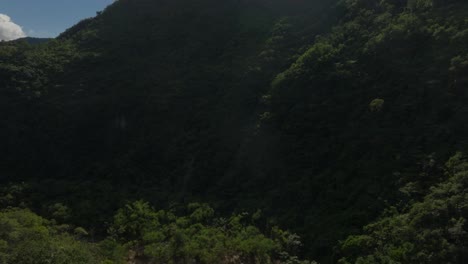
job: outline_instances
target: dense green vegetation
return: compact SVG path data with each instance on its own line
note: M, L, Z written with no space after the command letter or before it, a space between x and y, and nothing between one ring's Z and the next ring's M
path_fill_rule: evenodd
M301 261L293 254L297 253L301 245L299 238L296 234L289 233L267 223L263 224L260 210L251 215L244 213L225 218L216 218L214 210L207 205L193 203L184 208L179 208L168 211L161 210L156 211L142 200L129 204L118 210L108 230L108 237L96 243L89 240L89 234L84 228L71 226L66 224L58 224L57 220L48 221L26 209L9 208L0 213L0 263L58 264L125 263L263 263L313 264L307 261ZM50 208L54 217L58 219L66 218L69 209L61 204L56 204ZM13 197L10 192L2 200L9 196ZM181 216L176 213L186 212ZM264 232L259 230L261 225ZM12 188L13 192L18 188Z
M468 249L466 243L468 239L465 224L468 213L467 189L468 185L468 164L466 158L459 152L447 162L446 171L440 178L445 180L428 189L425 196L405 206L400 210L393 208L389 210L376 222L366 226L362 235L350 236L341 244L340 249L346 257L341 259L338 263L459 263L463 263L468 255ZM406 194L414 194L415 181L406 185L404 189Z
M455 74L456 62L466 55L467 5L462 1L454 1L427 8L404 1L341 1L341 7L347 11L342 22L327 35L318 37L313 45L302 54L292 66L274 79L270 93L269 119L265 133L270 133L272 125L279 132L277 136L278 156L282 157L284 172L282 181L291 188L281 188L284 196L300 195L305 204L298 204L296 199L283 201L291 203L285 208L297 207L291 212L309 211L306 226L308 234L322 234L325 230L329 230L328 238L337 238L337 229L344 228L338 232L347 232L353 228L357 229L385 207L387 202L394 203L399 180L418 176L419 164L435 153L442 161L460 149L466 149L464 120L467 112L465 101L466 69L461 69L462 74Z
M99 262L88 244L81 242L78 238L83 231L79 228L75 229L76 238L65 231L71 227L65 225L57 226L35 214L28 210L22 209L9 209L0 213L0 263L79 263L86 264Z
M291 255L298 250L301 244L298 236L281 230L276 227L264 227L267 237L255 225L261 222L261 211L257 212L251 216L245 213L232 216L228 218L214 218L214 210L205 204L189 204L186 209L187 213L185 216L178 216L172 211L155 211L149 207L147 203L139 201L129 205L118 211L114 218L114 222L109 231L117 241L124 241L125 246L136 250L134 254L135 258L151 260L157 263L190 263L194 261L198 263L297 263L311 263L299 261L297 257Z
M5 263L30 263L16 252L32 250L23 256L40 261L51 254L58 257L56 263L118 263L122 260L137 263L219 263L299 263L298 256L328 263L462 263L466 255L465 160L457 151L468 150L467 132L468 38L468 4L461 0L342 0L338 1L234 0L119 0L93 18L85 19L55 39L46 41L21 40L0 43L0 202L3 220L11 227L0 238L0 256ZM24 240L31 233L38 239Z

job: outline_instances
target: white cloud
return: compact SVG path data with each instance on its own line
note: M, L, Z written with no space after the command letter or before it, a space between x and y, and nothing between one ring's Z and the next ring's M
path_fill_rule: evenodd
M25 37L26 35L23 31L21 27L13 22L12 22L10 17L4 14L0 14L0 41L3 40L7 41L9 40L13 40L19 38Z

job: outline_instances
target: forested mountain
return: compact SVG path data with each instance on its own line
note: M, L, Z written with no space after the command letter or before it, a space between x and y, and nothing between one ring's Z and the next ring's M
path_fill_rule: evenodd
M95 17L81 21L55 39L33 45L25 40L0 43L0 206L0 225L9 227L0 233L0 263L90 263L301 263L298 259L313 259L321 263L463 263L466 258L466 162L462 152L468 148L468 93L468 3L461 0L308 0L119 0Z
M14 40L18 42L24 41L28 43L33 45L35 44L39 44L47 42L51 38L43 38L27 37L23 37L25 38L21 38L17 40Z

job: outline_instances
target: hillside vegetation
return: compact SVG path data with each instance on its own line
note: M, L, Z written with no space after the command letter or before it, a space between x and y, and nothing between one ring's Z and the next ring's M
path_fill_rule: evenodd
M312 259L322 263L463 263L466 255L466 162L462 153L468 149L468 97L468 3L461 0L342 0L338 1L234 0L119 0L92 18L85 19L52 40L32 44L26 40L0 43L0 170L1 204L0 223L10 226L0 237L0 263L48 263L302 263L299 259ZM31 234L38 239L25 240Z

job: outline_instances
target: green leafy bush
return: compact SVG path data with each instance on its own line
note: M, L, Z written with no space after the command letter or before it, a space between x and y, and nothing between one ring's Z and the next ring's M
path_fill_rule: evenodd
M260 217L258 212L252 216L245 214L239 214L233 215L229 218L217 218L213 209L207 205L192 203L182 210L183 214L173 211L156 211L145 202L137 201L126 206L118 211L114 218L114 222L110 229L110 236L123 243L134 253L132 259L150 259L158 263L184 263L191 262L204 264L217 263L261 263L265 264L281 262L288 263L295 259L299 262L293 255L301 245L298 237L276 227L262 231L252 223Z
M0 263L49 264L86 264L99 263L99 259L93 250L92 245L78 240L74 237L66 233L61 232L58 227L54 226L48 221L26 209L9 209L0 213Z

